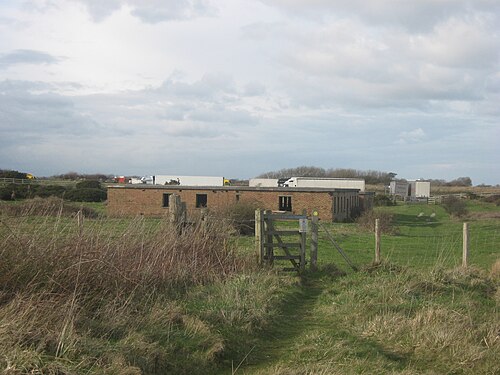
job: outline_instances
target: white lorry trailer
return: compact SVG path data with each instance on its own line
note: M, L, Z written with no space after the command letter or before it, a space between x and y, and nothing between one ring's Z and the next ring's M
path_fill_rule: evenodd
M303 177L292 177L282 184L283 186L288 187L315 188L322 188L345 189L358 189L362 192L366 191L365 190L365 181L362 179L336 178L325 178Z
M152 176L148 176L141 179L145 184L162 185L169 185L192 186L225 186L230 185L230 181L224 177L204 176L191 176L169 175L156 175Z
M255 178L254 178L249 180L249 186L252 187L278 187L278 179Z

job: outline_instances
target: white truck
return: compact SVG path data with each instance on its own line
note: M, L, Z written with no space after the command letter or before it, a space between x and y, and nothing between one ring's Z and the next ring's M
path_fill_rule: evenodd
M362 179L340 178L326 178L304 177L292 177L284 182L282 186L289 187L314 188L321 188L344 189L358 189L362 192L366 191L365 190L365 181Z
M169 175L154 175L152 176L148 176L141 179L144 184L163 185L195 186L226 186L230 185L230 181L224 177L204 176L191 176Z

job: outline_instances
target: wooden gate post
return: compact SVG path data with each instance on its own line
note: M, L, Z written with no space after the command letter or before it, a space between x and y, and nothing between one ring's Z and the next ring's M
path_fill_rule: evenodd
M273 211L269 210L264 210L264 230L266 234L265 239L266 260L269 265L273 265L274 261L273 235L271 232L274 228L271 216Z
M257 209L255 212L255 246L257 259L259 264L262 264L264 257L264 252L263 219L263 210Z
M310 258L311 262L310 267L311 271L316 271L317 269L317 263L318 241L318 213L315 209L312 214L311 223L311 251Z
M462 265L465 269L468 265L469 245L469 243L468 223L464 222L463 225L463 252Z
M307 211L304 209L302 212L303 217L304 215L305 221L305 226L304 230L299 234L301 234L300 253L300 261L299 268L300 266L300 271L304 271L306 263L306 251L307 231Z
M380 232L379 221L378 217L375 221L375 262L376 264L380 263L380 257L381 253L380 244Z

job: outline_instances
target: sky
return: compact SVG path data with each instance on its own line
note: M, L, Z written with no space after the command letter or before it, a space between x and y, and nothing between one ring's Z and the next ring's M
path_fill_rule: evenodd
M141 176L155 174L210 175L245 179L269 171L306 165L327 168L347 168L393 172L402 178L453 179L468 175L475 184L500 184L500 0L369 0L0 0L0 169L13 169L44 176L70 172Z

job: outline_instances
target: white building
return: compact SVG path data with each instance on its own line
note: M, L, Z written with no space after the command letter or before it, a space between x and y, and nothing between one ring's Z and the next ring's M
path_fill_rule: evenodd
M404 199L409 197L410 198L426 198L430 197L430 182L422 180L414 180L410 181L390 181L390 195L398 196Z
M426 198L430 197L430 181L416 180L414 181L409 181L408 196L418 198Z

